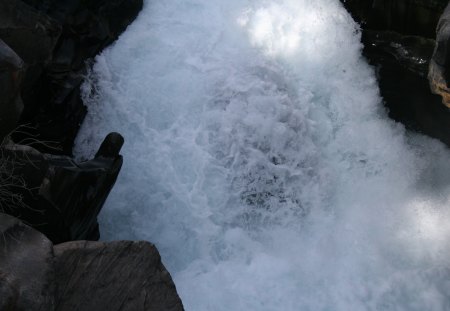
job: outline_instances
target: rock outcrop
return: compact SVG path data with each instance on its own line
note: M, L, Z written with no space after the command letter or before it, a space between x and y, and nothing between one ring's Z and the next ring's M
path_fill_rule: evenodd
M22 112L23 106L20 95L20 87L23 74L23 62L17 54L7 45L0 39L0 120L0 143L6 135L13 131L16 126Z
M80 98L80 88L87 66L88 60L93 58L103 49L114 41L136 17L143 5L142 0L85 1L81 0L66 1L48 0L41 1L33 0L0 0L0 38L7 44L22 58L26 65L26 71L21 92L24 104L24 110L20 123L29 125L25 134L23 130L13 136L16 142L32 137L41 140L54 142L49 149L44 145L37 147L40 151L70 155L74 139L86 114L86 109ZM55 150L56 145L60 150Z
M81 241L64 243L54 246L45 236L10 216L0 213L0 271L0 310L55 311L89 311L94 310L125 311L182 311L183 307L170 275L161 262L160 256L156 248L148 242L140 242L120 241L108 243Z
M434 38L435 34L435 28L441 14L448 2L447 0L349 0L343 0L344 5L352 14L357 22L362 23L364 28L380 31L392 31L408 35L416 35L430 38Z
M435 31L439 18L448 2L447 0L425 1L406 1L348 0L343 2L354 18L361 23L362 31L362 41L364 45L364 55L376 69L381 94L390 117L397 121L402 122L407 128L430 136L439 139L450 147L450 110L441 103L441 98L431 92L428 77L433 76L435 80L441 83L434 83L442 88L442 75L435 74L438 67L433 65L432 57L435 46ZM444 58L449 56L448 51L443 51ZM432 67L431 74L427 71Z
M76 240L97 240L99 236L97 216L116 180L123 162L122 158L119 154L124 139L117 133L111 133L105 139L94 159L85 162L77 163L68 157L44 154L29 146L6 144L0 150L2 164L4 168L0 175L0 186L17 195L17 199L2 202L3 211L15 216L42 232L55 243Z
M430 80L430 85L432 92L441 96L443 104L450 108L450 5L449 3L440 19L437 27L436 42L436 46L430 63L428 79Z

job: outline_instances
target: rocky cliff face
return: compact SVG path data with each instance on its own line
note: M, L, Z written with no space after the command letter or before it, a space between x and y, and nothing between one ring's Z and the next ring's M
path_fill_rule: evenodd
M0 87L2 91L0 94L0 140L9 133L14 130L22 112L23 108L23 104L20 95L20 88L24 70L24 65L22 59L0 39Z
M436 24L448 2L447 0L346 0L342 2L353 15L356 21L362 24L364 28L381 31L389 30L407 35L415 35L434 39L435 35Z
M448 0L420 0L414 1L398 0L348 0L343 3L355 19L360 22L363 31L364 55L376 69L380 87L380 91L389 114L394 120L402 122L408 128L439 139L450 146L450 110L442 104L442 97L433 94L430 88L430 82L435 93L442 95L445 91L445 59L449 55L446 49L445 26L438 27L437 46L435 39L438 22L440 17L445 20L443 12ZM445 21L438 24L445 25Z
M95 1L73 0L69 1L47 0L0 0L0 266L0 310L87 310L184 310L169 273L162 264L157 250L151 243L124 241L107 243L82 241L52 245L58 243L76 240L97 240L99 236L97 216L116 180L123 162L120 150L124 141L120 134L112 133L107 136L93 159L78 163L70 157L73 141L87 110L81 101L79 88L90 59L94 57L117 37L137 15L143 5L142 0L101 0Z
M26 63L21 93L24 104L24 111L21 117L21 124L28 124L25 132L23 128L14 134L16 141L27 141L32 137L49 143L45 145L35 146L41 151L70 155L74 139L86 113L86 109L81 101L79 87L82 82L88 60L94 57L104 48L114 41L136 17L143 5L142 0L85 1L81 0L65 1L47 0L43 1L27 0L0 0L0 38Z

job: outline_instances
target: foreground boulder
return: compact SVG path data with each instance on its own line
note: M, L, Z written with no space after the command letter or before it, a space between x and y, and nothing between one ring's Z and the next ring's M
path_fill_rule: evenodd
M441 96L443 104L450 108L450 4L449 4L440 19L437 29L436 46L430 64L428 77L430 82L430 85L432 92Z
M147 242L138 242L122 241L106 243L98 242L77 241L60 244L55 246L56 269L58 294L56 310L66 311L99 310L118 311L135 310L158 311L173 311L184 310L181 301L176 294L176 289L169 274L161 262L160 256L155 246Z
M118 241L109 243L80 241L53 245L45 236L11 216L0 213L0 271L0 310L54 311L90 311L94 310L123 311L182 311L183 307L170 275L161 262L160 256L155 246L147 242Z
M53 245L44 235L22 223L17 219L8 215L0 213L0 310L25 310L29 311L40 310L53 310L55 306L55 279L53 257Z
M23 62L17 54L7 45L0 39L0 117L0 143L6 135L15 129L23 108L23 106L19 92L23 73Z
M116 133L111 133L105 139L94 159L79 163L68 157L44 154L29 146L11 144L7 144L0 149L0 159L3 169L0 173L0 185L5 184L4 188L16 199L12 200L4 200L1 205L4 211L19 218L45 234L49 239L56 243L75 240L97 240L99 236L97 217L118 176L123 160L119 153L123 143L123 137Z

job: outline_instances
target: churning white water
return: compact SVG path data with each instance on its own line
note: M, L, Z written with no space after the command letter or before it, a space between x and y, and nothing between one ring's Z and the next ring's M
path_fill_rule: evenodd
M82 90L90 112L78 138L78 155L85 156L92 154L108 131L118 131L125 136L126 143L122 152L126 160L121 175L100 217L104 239L146 239L157 244L187 310L244 310L327 310L331 311L368 310L450 310L450 166L448 149L431 139L405 132L403 126L387 119L377 87L374 71L361 57L360 31L338 0L149 0L138 18L113 46L99 56Z

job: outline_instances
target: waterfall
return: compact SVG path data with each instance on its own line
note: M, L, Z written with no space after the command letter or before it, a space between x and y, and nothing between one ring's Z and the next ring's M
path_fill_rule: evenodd
M448 149L435 140L405 131L403 126L387 118L378 90L375 73L361 55L360 30L338 0L170 0L146 2L140 16L115 43L98 57L82 88L84 101L90 110L77 140L77 155L82 158L92 154L106 133L117 130L126 137L123 152L125 163L117 183L99 217L103 239L143 239L156 243L187 310L256 310L334 310L450 310L450 166Z

